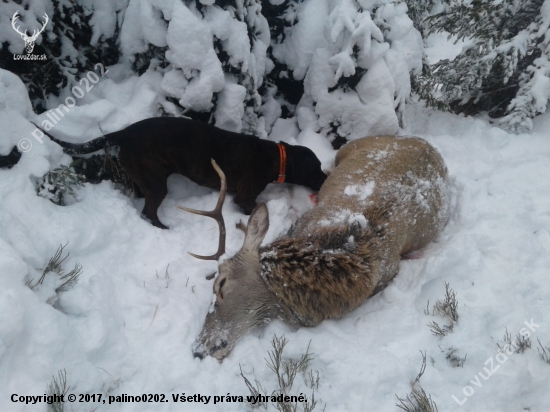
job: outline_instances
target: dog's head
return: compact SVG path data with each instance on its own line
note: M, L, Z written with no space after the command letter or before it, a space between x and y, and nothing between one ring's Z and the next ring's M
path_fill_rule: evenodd
M321 162L313 152L309 148L302 146L294 146L283 143L287 152L287 159L286 182L306 186L315 191L319 191L327 176L321 168Z

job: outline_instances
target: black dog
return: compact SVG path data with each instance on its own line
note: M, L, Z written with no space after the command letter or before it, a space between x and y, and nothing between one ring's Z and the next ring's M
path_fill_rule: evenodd
M83 144L72 144L58 140L46 133L52 140L62 146L67 154L88 154L107 147L120 146L119 161L126 172L142 193L145 199L144 214L156 227L167 228L158 220L157 211L167 193L167 178L174 173L182 174L198 184L216 189L220 188L220 179L211 164L211 157L215 160L226 175L228 191L236 192L235 201L246 214L250 214L256 205L255 199L269 183L283 180L288 183L304 185L318 191L327 177L321 169L320 161L310 149L302 146L294 146L283 143L278 144L253 136L231 132L185 118L161 117L146 119L133 124L120 131L111 133ZM281 165L285 163L286 155L286 170L281 172Z

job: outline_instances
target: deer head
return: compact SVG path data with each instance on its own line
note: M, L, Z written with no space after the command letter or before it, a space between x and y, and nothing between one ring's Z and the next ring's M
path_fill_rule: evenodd
M26 44L26 53L31 54L34 48L35 42L38 37L44 30L49 20L48 16L45 12L44 21L41 30L34 30L32 36L27 36L27 31L21 32L18 26L16 28L16 22L19 17L19 11L16 11L12 18L12 26L15 31L20 34L22 38Z
M278 316L281 310L278 306L274 296L268 289L265 283L260 276L259 249L269 227L269 220L268 211L265 203L259 203L250 216L248 226L239 222L236 226L245 232L245 239L241 250L233 257L224 261L218 268L218 275L213 286L215 300L206 318L203 329L196 341L193 350L196 357L204 358L207 354L221 360L230 352L237 340L256 326L265 323ZM225 253L225 226L221 211L226 193L226 180L223 172L213 159L211 163L219 175L221 180L220 196L215 209L211 211L201 211L177 206L182 210L213 218L218 222L220 230L219 244L217 253L210 256L201 256L188 252L194 257L205 260L216 260Z

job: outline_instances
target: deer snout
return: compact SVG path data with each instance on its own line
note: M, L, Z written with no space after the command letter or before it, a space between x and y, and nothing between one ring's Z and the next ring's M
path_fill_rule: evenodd
M230 350L228 347L228 341L224 339L217 338L214 343L207 341L209 340L204 341L199 338L193 346L193 356L202 360L208 356L211 356L221 361L227 356Z
M195 349L193 352L193 356L202 360L208 355L209 355L221 361L226 355L225 353L221 353L228 345L227 341L221 341L219 344L215 345L209 350L199 350Z
M213 346L210 350L210 355L217 358L216 354L221 350L227 348L228 343L224 339L217 344Z

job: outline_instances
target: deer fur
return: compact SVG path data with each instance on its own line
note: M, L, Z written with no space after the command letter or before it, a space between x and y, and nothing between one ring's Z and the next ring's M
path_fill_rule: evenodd
M420 138L411 137L378 136L360 139L347 144L337 153L335 170L330 174L319 192L319 204L302 216L286 234L272 243L259 248L269 226L268 210L265 204L258 205L250 217L242 249L232 258L222 263L214 287L216 298L194 347L195 357L210 355L220 360L228 355L238 339L256 326L278 319L297 326L315 326L325 319L340 318L357 307L369 297L381 290L398 273L401 256L426 246L445 225L449 214L449 198L446 167L442 158L434 148Z

